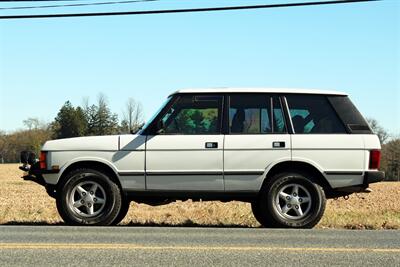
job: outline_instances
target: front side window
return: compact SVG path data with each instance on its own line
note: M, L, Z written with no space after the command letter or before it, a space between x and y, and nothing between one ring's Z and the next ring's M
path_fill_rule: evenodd
M289 95L286 97L295 133L311 134L326 133L347 133L342 123L337 116L335 112L325 96L315 95Z
M229 132L233 134L255 134L278 133L282 133L286 132L285 122L278 98L263 94L253 94L249 95L241 94L230 96L229 107ZM272 110L272 105L274 106Z
M219 134L221 127L222 96L206 95L200 95L196 96L190 95L184 95L179 97L167 112L161 118L158 134L183 134L187 135L192 134Z

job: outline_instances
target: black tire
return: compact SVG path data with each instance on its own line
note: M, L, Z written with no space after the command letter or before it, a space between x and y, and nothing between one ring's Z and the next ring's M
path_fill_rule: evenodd
M67 175L59 187L56 202L58 212L66 224L75 225L98 225L105 226L114 224L120 212L122 205L122 199L120 190L117 184L110 179L107 174L96 170L84 168L75 170L67 174Z
M119 213L115 220L113 221L112 225L116 225L120 223L126 216L129 210L130 205L130 201L129 201L125 199L122 201L122 205Z
M326 199L323 188L317 183L315 178L308 174L304 173L290 172L292 173L283 173L275 175L272 179L265 184L262 188L258 204L260 212L258 216L260 216L260 223L267 227L292 228L311 228L317 224L324 214L326 203Z
M263 216L261 216L261 212L260 208L259 201L253 201L252 203L251 201L251 206L252 212L255 218L261 225L261 226L266 227L268 224L266 220L265 222L265 217Z

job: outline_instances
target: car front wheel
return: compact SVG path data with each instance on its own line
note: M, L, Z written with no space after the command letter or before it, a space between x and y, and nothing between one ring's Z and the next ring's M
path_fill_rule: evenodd
M81 169L70 172L64 180L59 189L59 193L56 200L57 204L57 208L60 215L67 224L76 225L112 225L117 221L122 205L122 200L120 191L118 185L115 183L103 172L91 169Z

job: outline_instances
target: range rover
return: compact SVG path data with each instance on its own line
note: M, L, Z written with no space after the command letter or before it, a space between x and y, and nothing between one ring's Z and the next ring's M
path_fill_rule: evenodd
M384 180L384 173L379 171L380 157L380 142L366 121L344 92L296 89L192 89L180 90L170 95L160 109L137 134L72 138L48 141L44 145L38 160L32 152L21 152L22 170L27 171L25 179L34 181L44 186L50 196L55 198L58 212L67 224L78 225L113 225L119 223L127 214L130 201L155 205L160 205L179 200L199 200L240 201L249 202L255 217L263 227L311 228L319 222L325 210L326 199L349 195L355 192L368 192L369 184Z

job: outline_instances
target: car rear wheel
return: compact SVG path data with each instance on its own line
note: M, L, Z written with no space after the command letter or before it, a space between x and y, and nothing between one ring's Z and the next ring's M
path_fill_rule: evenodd
M315 178L310 175L303 173L283 173L274 176L263 188L258 202L259 208L259 222L267 227L298 228L311 228L319 222L323 215L326 204L326 198L322 187L317 183Z
M62 218L67 224L76 225L110 225L115 224L121 211L122 203L122 197L118 185L111 180L105 173L91 169L78 169L68 174L58 189L58 195L56 200L58 212Z

